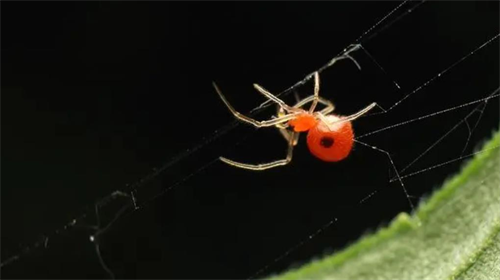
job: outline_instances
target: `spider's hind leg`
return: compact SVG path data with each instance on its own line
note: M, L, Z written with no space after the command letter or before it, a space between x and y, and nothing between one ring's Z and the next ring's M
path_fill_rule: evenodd
M294 142L296 138L297 133L291 132L288 139L288 147L286 159L278 160L272 162L260 164L250 164L237 162L220 156L220 160L230 165L241 168L250 170L259 171L270 169L276 167L285 165L291 162L293 154Z
M294 137L292 145L295 146L298 144L299 136L299 135L300 134L291 132L285 128L280 128L278 129L280 133L284 138L287 142L290 141L290 137Z

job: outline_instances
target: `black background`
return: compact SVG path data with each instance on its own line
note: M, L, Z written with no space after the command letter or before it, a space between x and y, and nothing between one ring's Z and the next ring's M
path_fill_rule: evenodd
M215 80L232 104L244 114L265 101L251 86L257 82L275 94L284 91L342 51L399 4L399 2L353 2L279 3L129 2L115 3L2 3L2 263L17 255L19 259L2 266L2 278L108 278L95 250L117 278L247 278L264 268L260 276L274 274L346 246L365 233L389 222L399 212L412 210L400 184L387 182L394 174L385 155L357 144L348 160L335 164L322 162L310 155L304 141L297 147L291 165L263 172L242 171L214 160L221 155L244 162L265 162L285 156L286 145L274 128L260 130L235 122L210 85ZM359 71L350 61L343 61L321 73L321 95L336 102L338 114L352 114L375 100L385 109L499 33L497 1L409 3L358 40L385 70L385 74L363 50L352 53L363 69ZM353 123L358 136L380 128L485 97L498 88L498 38L385 114L365 117ZM469 107L358 139L389 151L400 171L474 109ZM462 124L409 169L407 173L460 157L468 138L467 126ZM403 180L414 205L436 188L462 165L460 161ZM470 127L482 116L463 154L471 153L498 128L498 98L492 99L482 114L474 113L467 119ZM114 191L134 189L139 209L133 211L130 197L108 195ZM311 81L295 89L302 98L312 93ZM270 107L253 116L260 119L270 118L276 108ZM314 238L279 258L313 234ZM293 102L293 94L286 94L285 101ZM88 238L100 232L94 244ZM152 172L149 180L139 181Z

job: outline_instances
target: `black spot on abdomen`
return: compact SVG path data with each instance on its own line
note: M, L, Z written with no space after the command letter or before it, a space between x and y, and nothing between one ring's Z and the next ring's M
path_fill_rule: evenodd
M322 147L329 148L334 145L334 139L331 137L322 137L320 140L320 144Z

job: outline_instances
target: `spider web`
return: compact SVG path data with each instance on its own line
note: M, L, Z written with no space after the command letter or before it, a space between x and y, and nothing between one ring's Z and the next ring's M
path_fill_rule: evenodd
M328 200L318 200L319 209L309 209L311 217L302 239L292 243L282 242L270 249L275 258L260 257L261 262L249 268L251 278L282 270L294 262L308 261L309 257L300 257L286 261L293 254L316 255L327 247L340 246L326 241L325 233L332 229L361 227L365 229L376 226L385 219L378 219L378 223L353 226L341 221L352 221L361 216L366 216L386 199L390 199L395 205L389 212L413 211L417 202L430 191L419 186L426 183L421 176L441 169L441 180L456 169L461 161L483 151L472 150L494 129L498 129L498 79L488 87L476 89L478 82L455 80L473 71L479 71L491 54L491 49L498 49L498 30L493 34L485 32L480 36L441 61L432 60L432 47L413 55L415 59L426 57L435 62L423 71L410 77L406 76L401 65L394 61L387 61L387 52L407 52L408 46L381 47L386 36L398 36L401 28L406 35L410 34L405 25L415 13L431 13L434 3L405 1L383 16L333 59L317 70L321 73L321 94L329 99L326 92L347 92L355 94L365 91L380 91L372 96L360 95L356 104L338 94L333 98L338 110L347 115L361 108L374 100L383 108L355 122L357 145L350 160L336 171L307 159L301 149L293 156L304 163L299 166L293 164L286 168L301 168L301 177L315 176L314 184L329 184L332 173L339 186L335 193L346 201L335 208L326 207ZM117 263L128 261L118 258L120 250L115 248L119 242L117 236L121 230L134 225L141 216L150 215L155 203L167 203L173 200L183 201L183 194L173 191L199 185L208 185L202 181L215 182L228 167L216 164L221 153L248 160L261 161L267 156L250 150L247 145L267 136L265 131L247 131L236 136L228 133L243 128L239 122L233 121L189 149L181 153L137 182L114 192L97 201L68 223L8 258L2 260L2 270L29 256L43 255L47 248L70 235L78 243L90 243L97 262L110 277L116 277ZM294 92L302 97L310 94L312 73L277 95L291 104ZM262 174L233 170L242 180L254 177L263 182L275 181L280 175L280 170ZM370 168L374 170L366 173L375 182L371 185L365 185L348 174L353 170L364 171ZM274 105L267 101L249 112L254 117L274 110ZM410 132L416 125L438 127L424 136ZM230 193L228 211L237 211L238 194ZM295 193L309 183L294 176L298 184L288 187ZM188 215L180 219L187 224L202 224L196 216ZM360 82L354 85L349 82L342 83L343 77L356 76ZM436 92L461 92L463 96L448 95L437 97ZM226 149L212 149L212 144L222 140ZM342 59L348 53L363 69L358 70L350 59ZM445 147L458 141L463 141L459 150ZM266 185L255 187L255 193L264 194ZM341 236L338 241L354 241L354 236ZM421 149L405 150L404 146L410 143ZM324 194L324 188L313 188L313 192ZM487 117L495 123L481 126ZM273 191L282 194L287 188L283 187ZM146 236L154 235L149 230L142 229ZM413 38L409 44L426 38ZM400 109L396 119L390 115ZM260 230L255 236L265 236ZM263 239L262 244L269 244L276 241L267 242ZM275 193L268 193L277 198L281 198ZM405 104L417 109L410 110ZM341 104L352 104L348 108ZM388 213L377 213L382 217ZM404 187L398 182L404 180ZM439 184L439 179L431 184ZM105 245L107 253L102 252Z

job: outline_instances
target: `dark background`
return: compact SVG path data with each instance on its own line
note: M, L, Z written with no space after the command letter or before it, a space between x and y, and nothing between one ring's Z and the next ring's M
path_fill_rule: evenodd
M210 84L214 80L236 108L245 114L265 100L251 86L257 82L275 94L281 92L323 65L357 39L385 70L385 74L363 50L352 54L362 66L361 72L346 60L321 73L321 95L336 102L338 114L351 114L374 101L387 108L499 33L497 1L408 3L360 39L361 35L401 3L399 2L229 3L164 2L80 3L2 3L2 249L2 278L108 278L99 257L118 278L243 278L270 275L338 250L394 218L397 213L412 209L399 183L388 183L394 174L385 155L357 144L349 158L339 163L324 163L310 155L303 140L296 149L291 165L259 173L237 169L215 160L221 155L244 162L262 162L284 157L286 145L274 128L257 130L234 121ZM353 124L357 135L485 97L498 88L498 38L385 114L364 117ZM475 109L469 107L358 139L389 151L400 171ZM465 121L405 173L409 173L474 152L499 126L498 97L467 118L470 129L481 118L464 151L469 134ZM462 166L459 161L403 181L415 205ZM302 98L312 93L312 82L295 88ZM267 119L275 112L273 106L254 114L257 119ZM293 103L293 94L286 93L283 99ZM139 209L132 207L131 189ZM119 189L129 196L110 194Z

